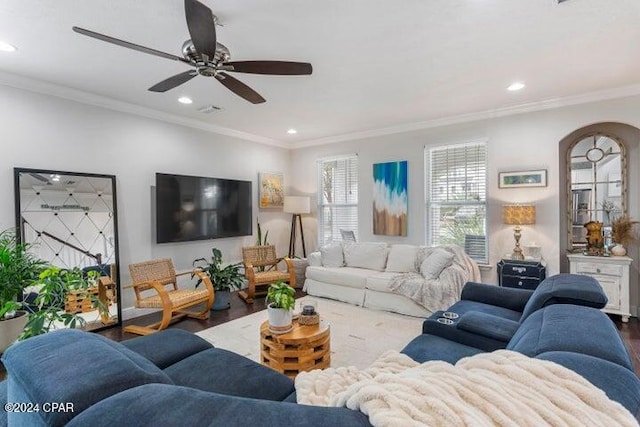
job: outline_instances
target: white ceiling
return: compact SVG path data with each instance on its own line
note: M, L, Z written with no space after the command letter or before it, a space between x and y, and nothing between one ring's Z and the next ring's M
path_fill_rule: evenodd
M255 106L234 95L213 79L200 76L166 94L147 92L147 87L189 68L184 64L155 57L76 34L70 28L75 25L180 56L181 43L189 38L181 0L3 0L0 4L0 38L18 47L14 54L0 53L0 71L46 82L158 111L165 117L176 117L255 135L257 140L271 140L293 146L341 139L346 135L386 128L408 128L418 123L640 84L640 0L571 0L558 5L555 0L202 0L218 15L223 27L217 27L218 41L229 47L233 60L272 59L312 62L313 76L268 76L233 73L267 99L267 103ZM207 114L198 113L195 109L210 104L220 106L223 111ZM514 81L526 82L525 90L510 93L504 89ZM187 106L177 103L178 96L189 95L195 102ZM290 126L298 130L297 136L285 133Z

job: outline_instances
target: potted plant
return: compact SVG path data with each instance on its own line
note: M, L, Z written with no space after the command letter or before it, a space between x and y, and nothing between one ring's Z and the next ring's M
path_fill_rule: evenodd
M45 263L28 252L29 244L19 243L13 228L0 232L0 353L18 338L27 322L27 311L21 310L22 306L23 290L37 279L39 274L44 268Z
M236 263L227 265L223 267L222 252L218 249L213 247L211 260L209 262L204 258L200 258L193 261L193 267L198 268L208 273L214 286L215 292L215 298L214 303L211 309L216 311L230 308L229 296L231 291L239 289L244 284L244 274L240 272L243 263ZM202 281L201 279L197 281L196 288Z
M292 331L292 311L295 305L295 290L281 279L275 283L270 285L265 302L268 303L267 308L268 314L269 328L272 333L280 334Z
M615 246L611 248L611 253L615 256L623 256L627 253L625 246L637 240L637 232L635 228L638 222L631 219L630 215L623 215L617 218L616 218L611 221L612 233L611 235L615 244Z
M85 319L75 312L69 312L66 306L68 294L72 292L80 300L89 299L92 306L102 313L108 313L108 309L98 298L94 291L99 273L95 271L83 272L80 268L64 269L54 266L50 266L41 272L35 284L38 288L38 294L34 302L35 310L28 315L28 319L20 338L21 340L48 332L53 329L66 327L70 328L83 327L86 323Z

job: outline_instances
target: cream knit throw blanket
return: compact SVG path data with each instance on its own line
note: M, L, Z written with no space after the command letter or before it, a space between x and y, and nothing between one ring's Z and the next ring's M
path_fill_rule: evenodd
M377 426L541 426L639 426L634 418L622 405L609 399L606 394L576 373L553 362L534 359L506 349L461 359L455 366L441 361L435 361L419 364L408 357L395 351L386 352L369 368L362 370L352 367L331 368L300 373L295 380L298 403L322 406L344 406L367 414L372 425Z

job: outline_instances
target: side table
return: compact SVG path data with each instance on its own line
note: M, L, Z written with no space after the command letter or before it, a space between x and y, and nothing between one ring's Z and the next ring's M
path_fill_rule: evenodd
M542 280L546 279L546 266L540 261L535 261L517 260L503 259L497 264L499 285L505 287L523 288L524 289L535 290Z
M284 334L273 334L269 329L268 321L263 322L260 327L261 345L261 363L269 367L294 379L299 372L330 367L330 328L328 323L322 320L317 325L300 325L294 319L292 332Z

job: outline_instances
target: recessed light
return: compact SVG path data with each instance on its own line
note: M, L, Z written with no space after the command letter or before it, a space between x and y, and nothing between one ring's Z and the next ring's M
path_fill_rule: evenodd
M183 96L178 99L179 102L183 104L191 104L193 102L189 97Z
M509 91L518 91L524 88L525 86L525 84L520 82L515 82L508 86L507 89Z
M291 135L297 134L297 130L292 128L290 129L289 130L288 128L287 133Z
M16 51L16 47L10 44L3 41L0 41L0 51L5 52L12 52Z

